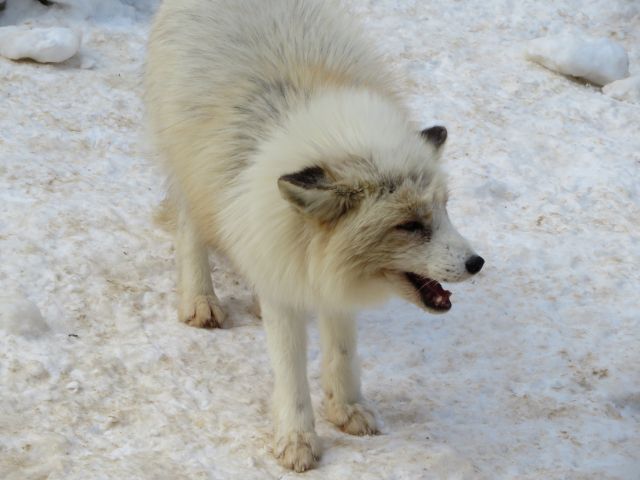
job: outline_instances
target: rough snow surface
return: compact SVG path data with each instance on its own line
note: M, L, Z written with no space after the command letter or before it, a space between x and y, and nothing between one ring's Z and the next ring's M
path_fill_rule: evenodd
M596 85L604 85L623 78L629 75L629 61L627 53L620 44L607 38L589 38L574 34L561 34L561 35L538 38L529 43L526 53L527 58L544 66L549 69L563 74L585 79Z
M359 316L363 392L383 423L381 436L352 438L336 430L322 416L317 328L310 324L309 378L324 455L317 469L301 476L281 469L271 455L270 394L272 383L262 323L250 313L251 294L230 268L216 259L212 276L229 315L230 328L206 332L176 322L175 266L170 238L151 224L151 213L163 195L162 178L148 161L144 141L140 83L151 2L72 1L47 9L34 1L10 0L0 22L76 28L83 33L82 57L56 66L0 59L0 283L3 307L23 301L25 322L33 327L35 305L50 329L38 336L25 336L10 328L0 331L0 476L3 480L170 479L309 479L414 480L419 479L638 480L640 469L640 271L640 144L638 106L602 95L598 89L551 75L521 57L527 40L576 28L600 37L611 35L628 50L632 69L640 64L640 4L626 0L502 1L354 0L355 13L407 78L410 105L421 125L444 124L450 130L445 163L451 179L450 217L488 263L473 282L444 286L453 292L452 311L432 317L399 301ZM80 69L86 58L92 59L92 69Z
M635 103L640 103L640 75L637 75L613 82L603 87L603 93L615 99Z
M15 60L24 59L31 59L43 63L57 63L66 61L77 53L80 47L81 36L71 29L62 27L38 28L31 28L24 26L8 26L0 28L0 56Z

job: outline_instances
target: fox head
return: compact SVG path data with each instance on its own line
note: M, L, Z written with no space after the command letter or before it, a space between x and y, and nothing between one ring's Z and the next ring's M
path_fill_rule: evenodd
M479 272L484 262L453 226L447 212L448 194L445 175L439 162L447 139L447 130L439 125L419 131L395 132L392 124L390 128L367 137L378 139L369 143L360 141L343 150L343 158L337 160L335 152L325 162L320 154L317 160L298 170L280 176L277 183L281 195L311 231L309 255L310 277L323 284L329 283L343 296L343 300L361 304L395 293L430 312L443 312L451 309L450 294L439 282L460 282ZM364 137L356 132L345 132L345 137Z

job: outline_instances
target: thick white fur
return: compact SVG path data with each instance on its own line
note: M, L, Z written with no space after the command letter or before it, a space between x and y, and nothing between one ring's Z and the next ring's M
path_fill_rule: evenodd
M210 246L227 255L255 289L260 300L275 377L274 408L276 438L274 452L282 464L301 472L311 467L320 454L306 375L306 313L318 312L323 352L323 382L326 417L346 432L358 435L376 433L375 417L365 406L361 395L356 349L355 310L398 294L419 304L419 297L401 273L408 271L441 281L458 281L468 277L463 264L473 251L451 225L446 214L446 182L439 166L440 148L421 137L401 103L388 68L335 0L164 0L151 33L146 80L146 100L151 128L170 180L167 210L175 213L181 320L195 326L218 326L225 320L210 279L207 250ZM281 179L310 167L320 167L328 175L322 188L301 187ZM432 232L430 240L396 229L397 224L416 218L429 223ZM307 208L291 200L300 197Z

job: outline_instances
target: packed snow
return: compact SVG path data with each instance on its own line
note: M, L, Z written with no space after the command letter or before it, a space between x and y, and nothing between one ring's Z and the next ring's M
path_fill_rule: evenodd
M637 75L613 82L603 87L603 93L618 100L631 102L640 104L640 75Z
M310 322L309 377L324 454L316 470L300 475L282 469L271 455L270 393L272 382L262 323L251 311L251 293L225 262L213 257L213 279L229 316L230 328L205 332L177 322L172 239L151 223L152 210L163 195L162 177L149 160L152 153L145 140L140 80L153 1L73 0L47 8L31 0L9 0L0 18L0 26L66 27L83 34L81 52L60 65L0 60L2 111L0 126L0 478L7 479L363 479L552 479L637 480L640 476L640 270L640 164L639 105L611 98L593 86L569 81L527 61L521 53L532 39L577 30L618 42L628 52L631 75L640 74L640 4L623 0L567 0L555 2L375 0L353 1L354 11L406 80L410 107L421 124L445 123L450 131L445 163L451 179L450 216L488 262L482 272L470 283L448 285L454 306L446 315L430 316L398 300L359 316L363 391L382 423L381 435L355 438L337 431L322 415L317 328Z
M527 58L544 66L551 70L570 76L581 78L600 86L622 79L629 75L629 61L627 53L620 44L608 38L587 38L580 35L566 33L561 35L539 38L531 41L526 52Z
M78 33L68 28L61 27L39 28L30 28L26 26L8 26L0 28L0 56L15 60L24 59L30 59L44 63L57 63L66 61L77 53L80 47L81 38Z

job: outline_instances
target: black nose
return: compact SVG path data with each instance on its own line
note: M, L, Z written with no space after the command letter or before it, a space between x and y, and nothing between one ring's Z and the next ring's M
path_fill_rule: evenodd
M465 265L466 269L469 273L474 274L478 273L482 268L484 264L484 260L481 256L473 255L466 261Z

